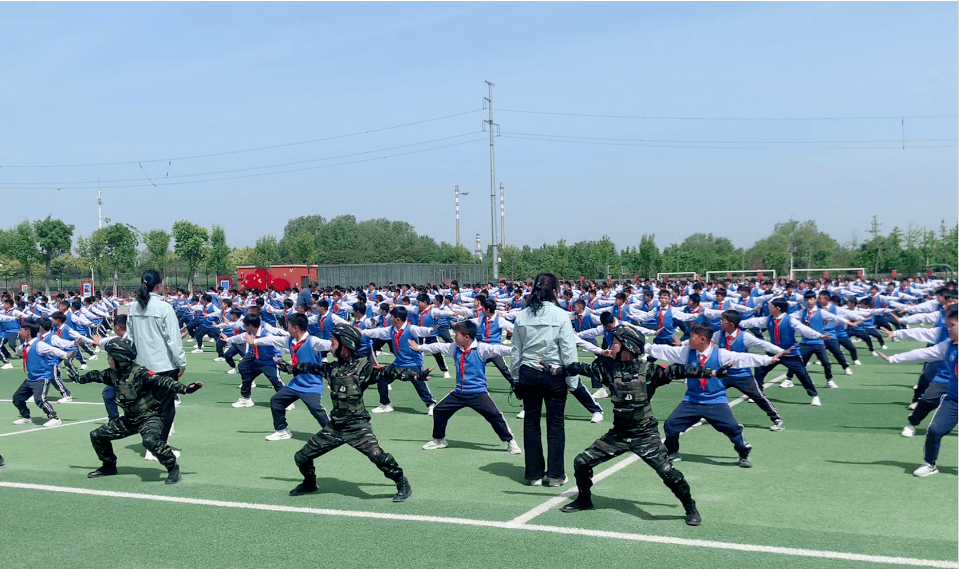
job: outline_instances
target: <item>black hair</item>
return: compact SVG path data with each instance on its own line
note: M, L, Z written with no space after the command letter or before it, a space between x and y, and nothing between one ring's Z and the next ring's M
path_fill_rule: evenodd
M496 310L496 302L488 298L484 298L480 300L481 307L486 310L494 314Z
M366 311L366 306L365 302L360 301L353 304L353 312L356 312L365 315Z
M66 318L65 314L59 311L58 311L51 313L50 318L52 320L59 320L63 323L66 319Z
M611 324L616 321L611 312L602 312L600 318L600 324L605 325Z
M780 312L785 313L788 311L788 302L783 298L776 298L769 302L771 305L776 307Z
M291 314L288 320L288 326L294 326L302 330L306 330L308 326L308 318L304 314L300 313Z
M697 322L690 326L690 335L696 334L707 338L711 338L713 334L712 328L710 324L701 322Z
M124 329L128 328L127 327L127 323L128 317L126 314L119 314L114 319L114 325L118 326Z
M40 318L37 322L40 329L45 331L49 331L52 326L50 319L46 318Z
M742 315L738 311L732 310L726 310L722 312L721 317L726 319L729 322L735 326L738 327L742 319Z
M322 299L317 302L317 307L320 308L325 309L329 309L329 303L326 299Z
M408 316L408 312L406 308L402 306L396 306L390 311L390 315L403 321L407 320Z
M430 299L428 295L424 293L422 293L417 295L416 300L423 303L430 304Z
M259 328L261 324L261 320L259 315L250 313L246 315L243 319L243 325L255 328Z
M556 303L556 292L559 288L558 279L553 273L544 272L539 274L535 277L532 291L527 299L527 305L534 316L542 307L545 302Z
M31 339L37 337L39 330L39 325L35 322L26 322L21 326L28 331Z
M700 303L701 299L701 297L698 293L694 292L688 296L688 301L691 303Z
M465 320L458 323L453 326L454 331L457 331L467 336L471 339L475 339L477 330L476 324L471 320Z
M136 293L137 300L143 310L146 308L150 300L150 294L162 281L162 275L157 271L153 269L148 269L142 275L140 287Z

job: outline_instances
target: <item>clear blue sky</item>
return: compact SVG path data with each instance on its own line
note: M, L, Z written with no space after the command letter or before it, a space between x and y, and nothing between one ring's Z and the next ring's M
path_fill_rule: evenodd
M463 243L472 250L476 232L490 243L489 137L481 131L486 80L494 82L497 181L506 185L507 242L520 245L595 240L607 233L620 248L638 243L642 233L654 233L660 249L698 231L715 233L744 248L770 233L777 221L811 219L841 243L864 235L874 214L888 229L956 223L959 198L957 150L957 8L957 2L815 3L17 3L0 2L0 196L0 228L51 214L76 226L76 236L88 236L97 226L96 185L102 180L105 217L146 229L169 229L177 219L224 226L230 246L246 246L268 232L280 237L288 218L311 214L401 219L438 241L454 242L453 184L470 194L461 200Z

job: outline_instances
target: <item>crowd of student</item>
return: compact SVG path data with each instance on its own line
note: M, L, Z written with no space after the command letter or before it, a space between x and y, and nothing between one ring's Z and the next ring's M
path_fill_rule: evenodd
M826 389L838 388L830 355L846 376L860 363L860 342L868 353L894 363L925 362L901 436L913 436L923 419L935 413L927 430L924 460L916 476L935 474L940 439L956 425L956 284L922 277L871 283L858 278L787 281L660 282L649 279L634 283L557 281L552 297L568 323L570 344L596 354L593 371L565 367L579 360L568 355L559 367L533 363L518 344L509 345L516 318L523 319L535 282L431 285L404 285L291 289L259 292L216 289L192 296L180 288L161 297L174 308L179 332L166 340L169 354L183 353L183 341L196 344L190 353L200 354L211 343L226 373L240 375L240 396L232 407L251 408L255 380L263 375L276 391L270 401L274 432L265 438L274 441L292 438L285 414L301 401L323 430L296 457L305 481L293 491L296 495L311 491L312 459L345 442L366 453L398 485L397 502L408 497L412 491L401 469L376 445L360 448L353 435L372 436L361 392L376 384L379 402L370 413L393 413L390 393L394 379L409 380L433 421L432 437L422 448L433 451L447 446L447 426L453 414L468 406L483 416L512 455L524 452L488 391L485 367L491 361L511 386L538 365L537 373L562 376L562 400L568 390L589 412L593 423L605 421L599 400L611 396L614 410L624 405L622 384L609 379L626 354L716 372L687 376L684 396L663 424L663 441L670 465L680 461L679 435L702 421L729 437L741 467L751 467L750 446L729 405L726 389L735 387L768 414L773 432L785 429L786 420L764 394L764 380L775 366L784 366L788 377L778 385L789 389L797 379L815 407L827 403L806 369L814 355L823 368ZM2 370L12 369L13 350L20 355L27 378L12 397L23 425L31 422L29 399L47 415L46 427L61 423L46 394L50 384L61 394L59 402L71 402L71 394L59 376L61 362L72 379L112 340L108 332L126 336L125 306L136 302L103 292L85 298L69 291L54 296L3 294L0 313ZM523 412L528 484L558 486L567 483L558 431L546 419L551 453L560 448L544 475L537 461L541 401L525 398ZM433 368L424 368L424 354L430 354L445 379L455 375L454 389L437 402L426 380ZM887 339L913 338L927 343L928 347L887 358ZM110 384L103 394L112 422L119 418ZM334 387L332 416L323 406L324 379ZM384 349L393 353L392 363L385 368L377 363ZM591 378L592 394L579 377ZM624 428L615 421L610 437ZM295 374L285 384L280 372ZM538 441L530 454L531 432ZM566 512L586 508L584 501ZM287 351L292 362L281 361Z

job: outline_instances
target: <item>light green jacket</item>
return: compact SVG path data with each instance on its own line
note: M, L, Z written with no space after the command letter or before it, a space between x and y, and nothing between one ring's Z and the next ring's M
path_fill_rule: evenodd
M134 302L130 309L127 326L129 335L137 349L136 364L153 371L163 372L186 367L186 359L175 310L161 295L151 293L147 308L142 308L139 302Z
M574 332L570 320L569 312L551 303L545 303L534 316L529 308L524 309L516 316L513 332L511 351L511 372L514 378L518 378L520 368L525 365L533 368L540 369L539 357L547 368L561 367L579 361Z

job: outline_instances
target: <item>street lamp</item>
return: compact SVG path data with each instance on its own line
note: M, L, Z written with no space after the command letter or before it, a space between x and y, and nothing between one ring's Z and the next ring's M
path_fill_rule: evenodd
M796 254L797 248L793 246L794 247L789 247L788 252L789 250L790 256L790 277L789 279L790 281L794 279L793 268L793 256L795 252Z

